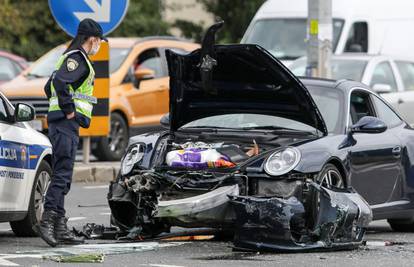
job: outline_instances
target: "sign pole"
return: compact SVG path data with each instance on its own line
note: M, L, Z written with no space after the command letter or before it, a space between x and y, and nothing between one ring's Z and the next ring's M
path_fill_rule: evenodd
M90 162L90 155L91 139L88 135L87 137L83 137L83 163L85 164L89 164Z
M332 20L332 0L308 0L308 11L307 34L307 59L306 76L313 77L328 78L332 78L331 63L333 31Z

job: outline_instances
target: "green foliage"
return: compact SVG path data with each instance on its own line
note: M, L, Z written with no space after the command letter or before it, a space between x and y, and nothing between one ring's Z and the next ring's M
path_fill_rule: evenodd
M164 6L160 0L130 0L130 4L128 12L123 22L110 36L136 36L138 37L158 35L165 35L169 33L168 30L169 26L166 22L162 21L162 17L161 14L164 9Z
M241 39L250 22L259 8L266 0L196 0L203 4L205 9L210 13L217 17L217 19L222 19L225 23L223 28L218 34L218 41L222 43L238 43Z
M71 39L57 24L54 20L49 8L47 0L0 0L0 48L22 56L30 60L35 60L49 50L58 45ZM160 11L164 8L158 0L130 0L130 6L127 14L123 22L117 30L113 32L110 36L135 36L158 35L163 35L168 33L168 24L162 21Z
M201 42L203 36L204 30L202 26L192 22L184 20L179 19L178 18L172 26L177 28L181 30L183 36L186 38L194 40L197 42Z
M47 1L21 0L17 1L13 0L0 0L0 12L1 16L0 25L0 48L20 55L30 60L34 60L48 50L58 44L68 40L66 35L57 25L54 21L52 16L49 10Z

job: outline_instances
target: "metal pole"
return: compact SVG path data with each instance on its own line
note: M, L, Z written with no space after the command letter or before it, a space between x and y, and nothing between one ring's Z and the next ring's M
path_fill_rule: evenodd
M84 137L83 140L83 163L85 164L89 164L90 160L90 148L91 138L89 137Z
M332 18L332 0L308 0L308 11L307 34L307 64L306 75L311 77L332 78L331 66L332 44L333 33Z

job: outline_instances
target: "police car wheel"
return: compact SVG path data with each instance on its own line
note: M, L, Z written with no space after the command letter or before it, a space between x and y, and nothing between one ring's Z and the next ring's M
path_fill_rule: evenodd
M33 186L31 194L28 212L26 216L23 220L19 221L10 222L11 227L16 236L23 237L30 237L37 236L36 230L34 226L40 221L43 211L44 198L49 185L52 174L52 170L50 166L46 161L42 161L36 174L35 180Z
M129 135L129 131L127 123L121 114L115 112L111 114L111 126L110 133L109 137L103 137L98 140L96 147L93 151L93 154L101 161L117 161L121 159L127 147L128 143Z

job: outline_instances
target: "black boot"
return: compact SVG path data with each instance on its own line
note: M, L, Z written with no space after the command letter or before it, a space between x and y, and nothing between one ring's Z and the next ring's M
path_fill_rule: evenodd
M56 218L55 229L55 237L58 243L61 244L73 245L80 244L84 243L84 238L75 236L68 228L67 225L68 218L60 216Z
M55 211L44 211L42 218L39 225L38 230L40 237L48 244L54 248L57 244L57 240L55 238L55 227L56 219L58 215Z

